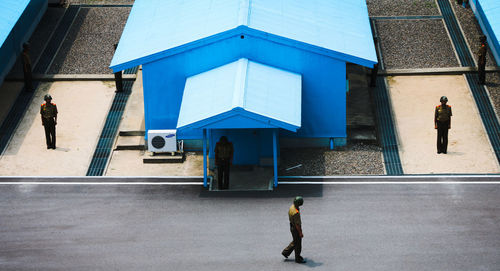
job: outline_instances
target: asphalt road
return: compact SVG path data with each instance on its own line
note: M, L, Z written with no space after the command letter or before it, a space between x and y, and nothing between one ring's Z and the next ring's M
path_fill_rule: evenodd
M209 192L197 185L93 185L71 184L0 184L0 270L309 270L440 270L500 270L500 184L442 184L368 184L282 185L274 192ZM302 212L304 234L303 255L308 261L306 265L295 264L292 258L286 261L279 253L291 240L286 212L297 194L303 195L305 200Z

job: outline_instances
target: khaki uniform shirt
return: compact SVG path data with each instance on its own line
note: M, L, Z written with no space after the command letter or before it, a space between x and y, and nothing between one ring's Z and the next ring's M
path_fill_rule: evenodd
M445 106L447 107L441 107L443 106L440 105L436 106L435 115L437 121L444 122L448 121L452 115L452 113L451 106L447 105Z
M44 119L49 119L54 118L56 117L58 113L56 104L52 103L49 104L45 103L43 104L42 104L40 109L40 113Z
M296 208L294 204L293 203L289 209L288 216L289 214L289 220L292 225L301 225L301 219L299 210Z

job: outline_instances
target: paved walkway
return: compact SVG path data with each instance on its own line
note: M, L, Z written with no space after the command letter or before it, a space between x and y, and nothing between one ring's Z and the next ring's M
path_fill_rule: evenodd
M280 185L276 191L247 193L229 192L220 193L208 192L199 185L194 186L164 185L41 185L20 184L0 186L0 270L260 270L441 270L498 270L500 245L500 207L500 184L340 184L318 185ZM293 263L293 255L286 261L279 252L291 241L287 215L288 208L297 194L304 195L305 202L301 209L304 233L302 254L308 261L306 265Z
M84 176L86 172L100 132L114 93L114 82L89 81L85 82L64 82L42 83L37 90L31 103L2 157L0 157L0 175L7 176ZM44 129L41 123L39 111L45 93L50 93L58 108L58 124L56 128L57 139L56 150L46 150Z
M496 158L487 136L476 106L464 76L404 76L388 77L389 89L400 146L400 154L405 174L461 173L499 173L500 169ZM437 154L436 145L436 132L433 121L435 106L439 104L439 100L442 95L449 97L448 104L452 106L453 114L451 128L449 136L448 154Z

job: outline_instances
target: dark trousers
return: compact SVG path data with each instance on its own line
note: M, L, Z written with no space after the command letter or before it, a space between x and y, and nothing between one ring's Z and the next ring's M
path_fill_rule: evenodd
M114 73L116 89L116 92L122 92L123 90L122 71L118 72Z
M479 64L478 66L478 70L479 84L485 84L485 64Z
M30 71L24 71L24 78L25 90L28 91L33 91L33 87L32 72Z
M47 148L51 148L55 149L56 147L56 127L55 123L52 122L51 124L50 122L44 124L45 133Z
M443 122L437 121L437 148L437 152L440 153L446 153L447 151L448 137L448 133L449 121Z
M223 159L217 162L217 168L218 188L220 189L228 189L229 185L229 180L230 164L230 160L225 160Z
M300 252L301 254L302 245L301 247L302 239L299 233L294 225L290 224L290 230L292 235L293 241L283 250L282 254L287 257L293 252L291 251L295 251L295 259L296 261L300 259L301 259Z

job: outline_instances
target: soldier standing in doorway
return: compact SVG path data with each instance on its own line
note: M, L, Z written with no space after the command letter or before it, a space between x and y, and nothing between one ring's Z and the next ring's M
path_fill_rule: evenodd
M52 99L51 95L47 94L44 97L45 103L41 105L40 113L41 115L42 125L44 126L46 139L47 149L56 149L56 135L57 115L58 113L56 104L52 103Z
M24 81L25 85L25 90L30 92L33 91L32 76L32 68L31 61L29 53L29 49L30 49L29 43L24 43L23 46L22 58L23 64Z
M448 135L448 131L451 127L451 119L452 113L451 106L447 105L448 98L445 95L440 98L441 105L436 106L435 113L434 124L435 122L435 129L437 129L437 152L438 154L442 153L447 154Z
M293 241L282 251L282 255L286 258L295 250L295 262L300 263L305 263L306 261L300 256L301 252L301 249L303 234L301 226L300 207L303 203L303 198L300 196L296 196L293 203L290 207L288 214L289 215L290 229L292 235Z
M229 142L226 136L221 136L219 142L216 143L215 150L215 163L217 167L217 171L218 187L220 190L224 189L228 189L229 185L229 177L230 167L232 163L234 150L231 142Z
M478 52L478 70L479 84L484 85L485 83L485 71L486 61L487 49L486 36L482 35L480 39L481 45L481 46Z

